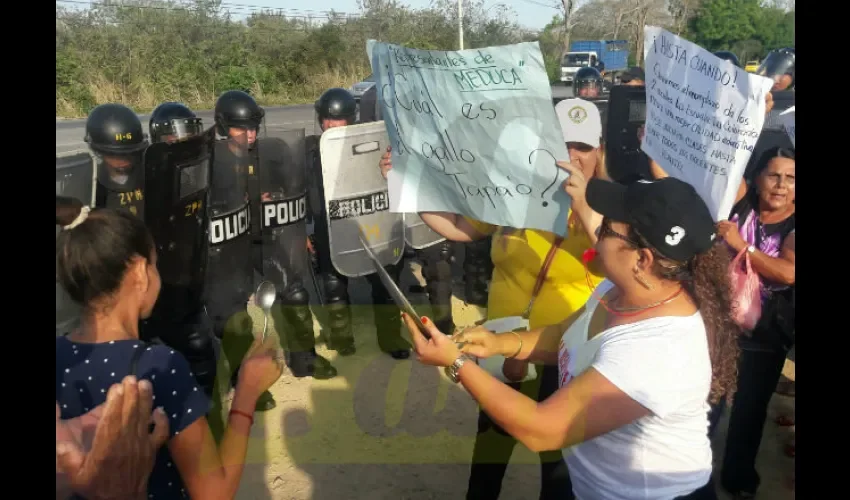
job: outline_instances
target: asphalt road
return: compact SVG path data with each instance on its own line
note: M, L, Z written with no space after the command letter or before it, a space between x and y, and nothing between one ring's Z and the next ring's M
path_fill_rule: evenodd
M279 107L266 107L266 127L273 128L291 129L304 128L310 133L315 122L312 106L308 104ZM84 129L85 121L81 119L74 120L56 120L56 155L86 148L85 147L84 138L85 133ZM564 85L552 86L553 97L572 97L572 90ZM213 120L213 111L197 111L198 116L202 118L205 124L211 124ZM146 131L150 115L139 115Z

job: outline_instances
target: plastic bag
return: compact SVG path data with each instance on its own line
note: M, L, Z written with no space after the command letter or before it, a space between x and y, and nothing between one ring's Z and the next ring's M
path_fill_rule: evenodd
M733 302L732 307L733 320L744 329L750 331L754 329L762 314L761 293L761 281L756 271L752 268L750 258L746 248L743 248L731 262L729 270ZM744 260L743 267L741 260Z

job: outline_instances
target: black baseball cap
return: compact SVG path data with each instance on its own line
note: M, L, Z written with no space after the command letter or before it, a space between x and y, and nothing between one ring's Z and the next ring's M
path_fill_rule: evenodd
M645 73L643 69L639 67L632 67L623 72L620 79L624 83L628 83L634 79L638 79L645 82Z
M665 257L680 262L685 262L711 248L714 242L716 233L715 222L705 202L690 184L672 177L666 177L655 181L640 180L627 186L594 178L587 183L586 200L593 210L612 220L628 224L639 232L653 248Z

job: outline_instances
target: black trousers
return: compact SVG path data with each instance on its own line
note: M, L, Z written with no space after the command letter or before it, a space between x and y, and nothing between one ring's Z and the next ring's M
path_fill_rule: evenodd
M517 441L494 423L482 410L479 414L478 429L474 449L466 500L498 500L505 472ZM541 483L540 500L569 500L573 498L572 485L561 451L540 452L541 470ZM557 366L544 366L536 380L520 384L509 384L514 388L539 401L546 399L559 388Z
M760 478L755 466L767 415L767 409L780 377L788 351L780 348L742 346L736 392L731 410L721 477L721 484L729 493L748 492L756 492L760 483Z

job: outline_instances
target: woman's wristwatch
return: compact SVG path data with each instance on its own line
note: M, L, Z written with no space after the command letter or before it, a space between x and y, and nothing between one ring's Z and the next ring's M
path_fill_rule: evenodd
M445 368L445 373L453 383L459 383L458 373L460 369L467 361L471 361L473 358L467 354L463 353L450 365Z

